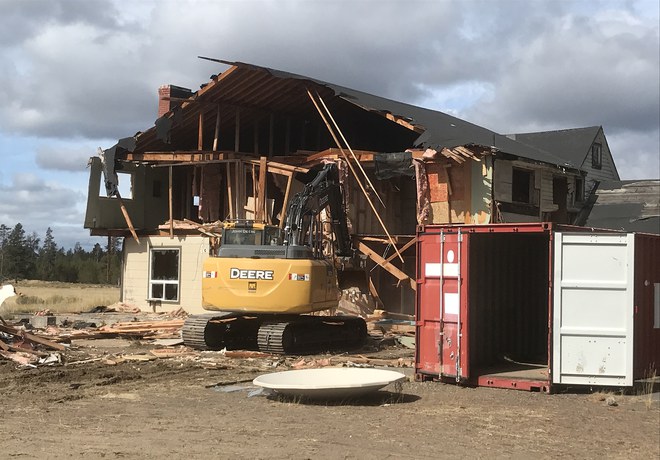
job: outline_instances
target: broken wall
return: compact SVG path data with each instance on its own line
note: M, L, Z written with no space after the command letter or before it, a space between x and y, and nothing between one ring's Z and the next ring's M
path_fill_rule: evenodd
M156 228L162 222L168 211L168 195L167 188L168 180L166 168L152 168L143 164L131 163L122 163L122 169L118 170L120 183L120 189L124 187L123 181L130 180L131 196L122 196L122 200L131 219L133 226L137 229L148 228ZM120 204L117 198L109 198L101 191L103 178L101 161L100 157L92 157L89 164L90 172L84 228L92 229L127 229L127 223L121 211Z
M160 312L176 310L181 307L187 312L192 314L206 312L202 307L202 290L203 263L209 255L209 242L207 237L201 236L188 235L171 238L167 236L142 236L140 245L130 238L124 238L122 276L122 302L137 306L142 310ZM151 255L152 249L178 249L179 254L178 269L178 301L150 300L150 280L152 272L152 264Z

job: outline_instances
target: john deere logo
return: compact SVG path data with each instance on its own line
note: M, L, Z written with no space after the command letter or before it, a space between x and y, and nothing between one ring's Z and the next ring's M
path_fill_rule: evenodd
M260 280L273 280L274 270L246 270L235 268L230 268L230 279L237 279Z

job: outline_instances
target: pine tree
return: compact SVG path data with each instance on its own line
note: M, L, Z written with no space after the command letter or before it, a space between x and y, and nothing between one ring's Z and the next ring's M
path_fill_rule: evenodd
M55 280L55 272L54 272L57 254L57 245L54 238L52 229L48 226L43 245L39 253L37 275L39 279L46 280Z

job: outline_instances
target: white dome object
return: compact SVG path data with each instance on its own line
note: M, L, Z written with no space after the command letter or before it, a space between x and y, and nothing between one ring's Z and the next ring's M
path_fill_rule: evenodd
M262 387L271 389L283 395L316 398L325 398L329 399L357 397L377 390L395 382L407 379L404 373L390 370L366 368L341 368L326 368L295 370L261 375L253 380L253 384Z

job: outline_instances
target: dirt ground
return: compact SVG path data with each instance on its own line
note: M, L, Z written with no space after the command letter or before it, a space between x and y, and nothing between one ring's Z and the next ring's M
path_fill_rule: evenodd
M660 406L648 396L614 396L618 405L609 407L603 394L545 394L483 388L465 388L433 382L405 382L400 394L391 386L353 402L308 402L261 396L249 396L254 376L285 369L299 358L229 359L216 352L145 361L152 346L132 339L76 340L66 355L67 364L33 369L19 368L12 361L0 361L0 458L296 458L338 458L361 459L455 457L479 457L660 458ZM391 347L373 354L380 358L413 357L413 350ZM89 358L95 361L75 363Z

